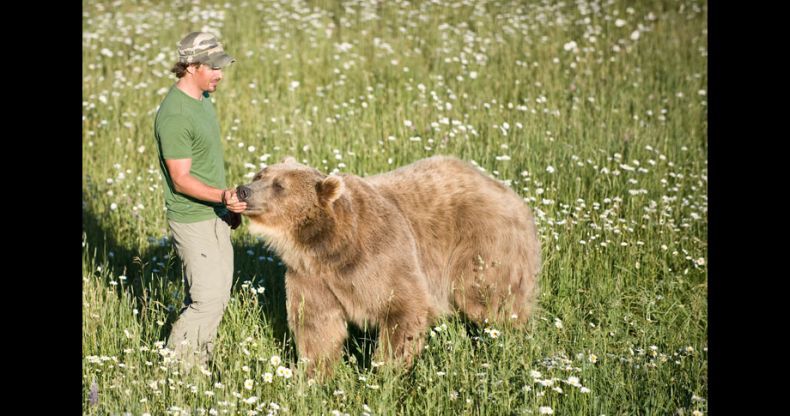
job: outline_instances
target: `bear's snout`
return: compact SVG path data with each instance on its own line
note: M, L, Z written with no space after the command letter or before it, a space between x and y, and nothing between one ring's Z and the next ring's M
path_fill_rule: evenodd
M239 186L238 186L236 190L237 194L239 200L244 202L245 201L252 195L252 193L251 189L245 186L241 185Z

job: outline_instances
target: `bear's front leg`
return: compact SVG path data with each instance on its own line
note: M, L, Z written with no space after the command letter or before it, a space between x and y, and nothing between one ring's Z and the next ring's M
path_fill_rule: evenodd
M429 325L428 319L429 315L426 310L405 312L388 316L386 320L380 324L378 348L376 354L379 360L389 361L394 360L403 362L408 369L412 366L414 358L420 354L424 346L425 334Z
M295 339L299 358L306 361L306 371L309 377L328 377L332 374L333 366L341 357L343 344L348 335L347 326L343 309L329 290L322 284L320 279L308 279L286 275L286 297L289 328Z

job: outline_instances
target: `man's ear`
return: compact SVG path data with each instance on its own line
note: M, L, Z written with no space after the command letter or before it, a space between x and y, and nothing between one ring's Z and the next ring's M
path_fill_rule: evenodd
M345 186L342 177L331 175L316 184L316 189L319 200L323 205L330 205L342 195L345 190Z
M297 161L294 157L290 156L285 156L281 161L281 163L297 163Z

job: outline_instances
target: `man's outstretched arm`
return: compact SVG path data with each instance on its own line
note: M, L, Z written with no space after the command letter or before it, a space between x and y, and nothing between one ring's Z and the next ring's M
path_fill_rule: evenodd
M220 203L224 202L227 209L232 212L241 213L246 209L246 203L238 200L235 189L222 189L209 186L205 184L190 174L192 159L166 159L165 162L176 191L177 192L203 201Z

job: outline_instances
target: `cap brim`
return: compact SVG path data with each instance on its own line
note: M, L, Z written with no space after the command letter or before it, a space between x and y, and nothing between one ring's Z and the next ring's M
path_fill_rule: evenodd
M235 62L234 58L224 53L222 53L215 56L211 56L205 63L209 65L213 68L223 68L231 63Z

